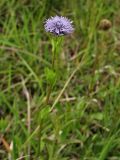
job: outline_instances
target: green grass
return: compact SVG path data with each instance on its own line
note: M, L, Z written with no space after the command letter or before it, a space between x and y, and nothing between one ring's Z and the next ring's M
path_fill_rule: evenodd
M0 160L16 160L20 159L31 160L120 160L120 72L120 10L119 12L120 4L119 0L98 0L94 1L90 0L41 0L0 0ZM46 75L49 71L45 72L46 68L51 68L52 52L49 36L44 30L44 23L45 19L57 14L68 17L73 20L75 31L72 35L64 37L64 41L63 46L59 46L60 55L57 81L51 93L50 99L50 103L46 105L47 86ZM99 24L102 19L107 19L112 22L112 26L109 30L105 31L99 29Z

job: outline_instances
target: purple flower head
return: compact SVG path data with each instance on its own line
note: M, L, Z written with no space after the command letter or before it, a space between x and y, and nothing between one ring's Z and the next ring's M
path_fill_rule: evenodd
M46 31L46 32L50 32L54 34L54 35L58 35L60 36L69 34L73 32L74 30L73 26L72 25L72 20L71 22L68 18L60 16L54 16L56 17L52 17L47 20L46 21L44 26Z

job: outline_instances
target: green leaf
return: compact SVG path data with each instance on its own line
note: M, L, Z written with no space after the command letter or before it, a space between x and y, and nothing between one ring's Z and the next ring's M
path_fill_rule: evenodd
M56 74L52 69L46 68L45 69L45 75L47 83L53 86L54 86L55 83L57 78Z

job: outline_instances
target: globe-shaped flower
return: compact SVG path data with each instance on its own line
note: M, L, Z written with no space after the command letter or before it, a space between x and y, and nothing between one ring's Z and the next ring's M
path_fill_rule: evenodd
M55 35L56 35L60 36L69 34L73 32L74 30L73 26L72 25L72 20L71 22L68 18L60 16L54 16L56 17L52 17L47 20L46 21L44 26L46 31L46 32L50 32L54 34Z

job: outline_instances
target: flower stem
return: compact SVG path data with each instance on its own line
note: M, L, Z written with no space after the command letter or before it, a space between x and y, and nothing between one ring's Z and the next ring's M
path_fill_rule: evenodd
M51 92L52 91L52 87L50 86L48 86L47 89L47 95L46 100L46 104L49 104Z
M52 56L52 68L54 71L55 65L55 51L53 51Z
M52 66L51 67L54 72L57 72L58 67L56 65L56 59L57 61L59 56L58 55L59 48L62 43L61 44L62 40L61 38L60 40L60 36L58 40L58 37L54 38L56 39L52 39L51 43L52 41ZM49 104L51 94L53 86L53 84L49 84L48 82L47 93L46 100L46 104Z

